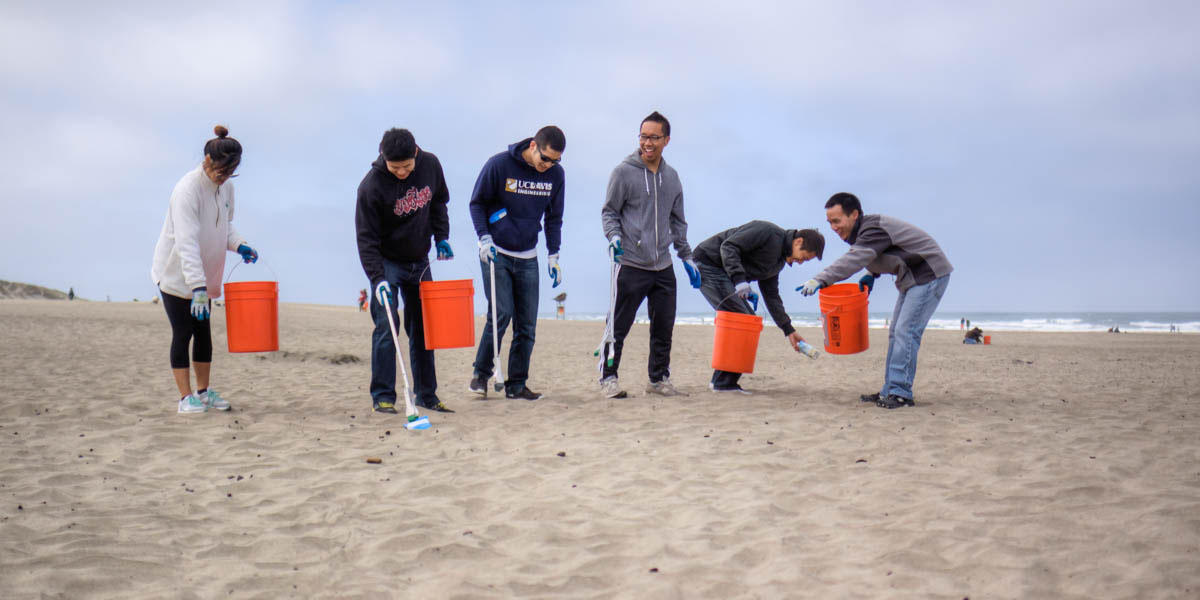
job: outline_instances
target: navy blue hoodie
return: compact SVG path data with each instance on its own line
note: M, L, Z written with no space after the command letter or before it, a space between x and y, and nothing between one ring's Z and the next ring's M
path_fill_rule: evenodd
M358 187L355 221L360 262L373 287L384 278L383 258L396 262L415 262L427 259L431 244L431 235L437 242L449 238L449 222L447 208L449 196L442 168L437 156L419 149L412 173L403 181L388 171L382 155L374 162Z
M508 151L494 155L484 165L477 179L469 205L471 217L477 236L491 235L497 247L516 252L524 252L534 249L544 220L546 243L549 255L559 253L564 205L565 173L561 165L556 164L544 173L540 173L525 161L521 154L529 145L532 137L508 146ZM489 218L502 209L506 209L507 215L489 223Z

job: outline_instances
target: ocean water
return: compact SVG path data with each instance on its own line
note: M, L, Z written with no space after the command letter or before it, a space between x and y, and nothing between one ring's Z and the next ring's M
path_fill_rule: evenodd
M1068 313L1047 312L1041 313L965 312L959 313L937 312L929 323L928 329L949 330L960 330L960 319L970 319L972 327L978 327L986 331L1104 332L1113 327L1118 327L1123 332L1154 332L1169 333L1172 325L1182 332L1200 333L1200 312L1090 312ZM701 313L679 313L676 318L676 324L712 325L714 312ZM819 313L790 313L794 327L821 327ZM874 312L869 313L869 327L874 328L885 328L892 312ZM607 316L603 313L567 313L568 320L604 321ZM648 323L644 310L637 317L638 323ZM542 313L540 318L553 319L554 313ZM761 311L768 326L772 324L770 316Z

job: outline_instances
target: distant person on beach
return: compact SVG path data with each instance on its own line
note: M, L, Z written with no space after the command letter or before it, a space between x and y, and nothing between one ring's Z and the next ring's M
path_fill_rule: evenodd
M670 141L670 122L655 110L641 122L637 149L612 170L601 215L601 221L613 260L620 264L617 282L614 313L612 361L601 361L600 387L604 396L611 398L625 396L618 382L618 372L624 343L643 300L647 300L650 325L650 345L647 392L664 396L674 396L680 394L670 380L670 356L676 311L676 278L670 254L672 244L683 265L693 288L700 288L701 278L688 243L682 186L678 173L663 159L662 152Z
M75 293L72 286L71 288L70 286L69 291L67 296L69 301L73 301L75 297Z
M827 219L831 227L851 248L823 271L796 289L808 297L824 287L848 278L865 267L867 272L858 283L870 293L876 277L886 273L894 275L899 292L890 326L884 381L879 393L862 396L863 401L873 401L882 407L891 409L914 405L913 383L917 366L917 357L924 331L945 292L953 267L934 239L916 226L889 216L863 214L860 200L851 193L836 193L825 204Z
M169 200L169 207L155 251L151 275L160 292L173 334L170 351L170 363L180 396L178 413L201 413L211 409L229 411L231 405L210 387L212 348L210 324L211 300L220 298L226 251L236 251L245 263L257 262L258 254L232 226L235 203L234 188L229 179L233 177L242 157L242 146L236 139L229 137L227 127L218 125L214 129L216 136L204 145L204 160L176 184ZM197 390L193 393L190 381L188 351L191 342Z
M960 318L960 331L963 331L965 328L965 318Z
M358 308L360 312L365 312L368 307L367 303L369 298L367 290L364 287L360 292L358 300Z
M400 323L400 302L403 306L403 327L407 338L416 405L440 412L453 412L438 399L434 352L425 348L420 282L433 280L428 257L431 246L436 246L437 260L451 260L454 255L449 243L448 191L441 164L435 155L418 147L411 131L394 127L383 134L379 147L379 154L358 186L355 219L359 259L375 297L369 309L373 320L370 392L374 412L396 414L396 348L391 333L392 322Z
M793 349L800 353L799 343L804 340L792 325L778 291L779 274L785 266L803 263L814 258L822 259L825 238L814 229L787 229L766 221L753 221L724 231L701 242L693 252L702 278L701 293L715 310L751 314L757 311L758 298L749 283L757 281L769 312ZM750 393L739 385L740 373L714 370L709 388L716 392Z
M982 329L975 327L966 333L963 342L965 344L983 344L983 333Z
M487 383L494 371L493 334L501 340L510 320L514 326L504 386L506 398L536 400L542 397L526 385L535 338L539 297L539 284L537 250L538 233L544 228L547 253L547 273L556 288L564 282L559 260L565 192L565 172L560 163L565 149L565 135L557 126L549 125L540 129L534 137L521 140L487 160L478 177L470 201L470 214L479 242L479 256L489 317L492 299L491 262L495 267L497 331L493 331L492 318L486 320L480 340L469 385L470 391L486 396Z

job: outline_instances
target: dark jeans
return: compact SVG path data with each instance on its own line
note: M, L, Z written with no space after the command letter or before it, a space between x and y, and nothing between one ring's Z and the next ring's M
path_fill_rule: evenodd
M514 326L514 334L510 348L505 382L506 394L520 393L525 387L535 338L539 288L539 269L537 258L521 259L498 253L495 260L496 305L498 338L502 343L505 330L511 320ZM494 369L493 330L491 315L491 277L488 263L481 261L484 291L489 306L474 365L474 377L486 379L491 377Z
M614 350L612 366L604 365L601 379L617 376L624 341L630 330L643 299L648 299L648 314L650 322L650 353L648 363L648 374L651 382L657 382L670 375L669 367L673 328L676 312L676 280L673 266L656 272L627 266L622 266L618 275L617 290L614 312Z
M426 407L436 405L438 401L436 394L437 385L435 368L434 351L425 349L421 301L419 293L419 282L432 280L428 260L400 263L384 259L385 278L389 282L394 304L403 304L403 329L409 341L409 362L415 389L415 403ZM396 401L396 349L391 335L387 314L377 298L372 297L369 303L371 315L375 325L372 340L372 371L370 391L374 403ZM392 305L392 319L399 323L398 306Z
M698 264L702 279L701 293L713 308L717 310L746 314L753 314L746 302L734 295L735 289L733 282L722 268L710 266L703 263ZM737 385L742 373L714 370L711 381L714 388L729 388Z

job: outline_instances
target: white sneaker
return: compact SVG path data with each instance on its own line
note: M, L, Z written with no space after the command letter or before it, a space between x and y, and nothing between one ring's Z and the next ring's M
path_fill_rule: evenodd
M603 394L606 398L622 398L626 396L626 394L619 386L618 378L614 376L601 380L600 383L600 387Z
M656 394L669 397L683 395L670 381L666 376L663 379L657 382L649 382L645 390L647 394Z
M220 397L218 393L210 389L206 391L206 403L209 408L221 411L229 411L231 408L230 404L224 399Z
M205 401L192 394L189 395L179 400L178 413L203 413L207 411L208 407Z

